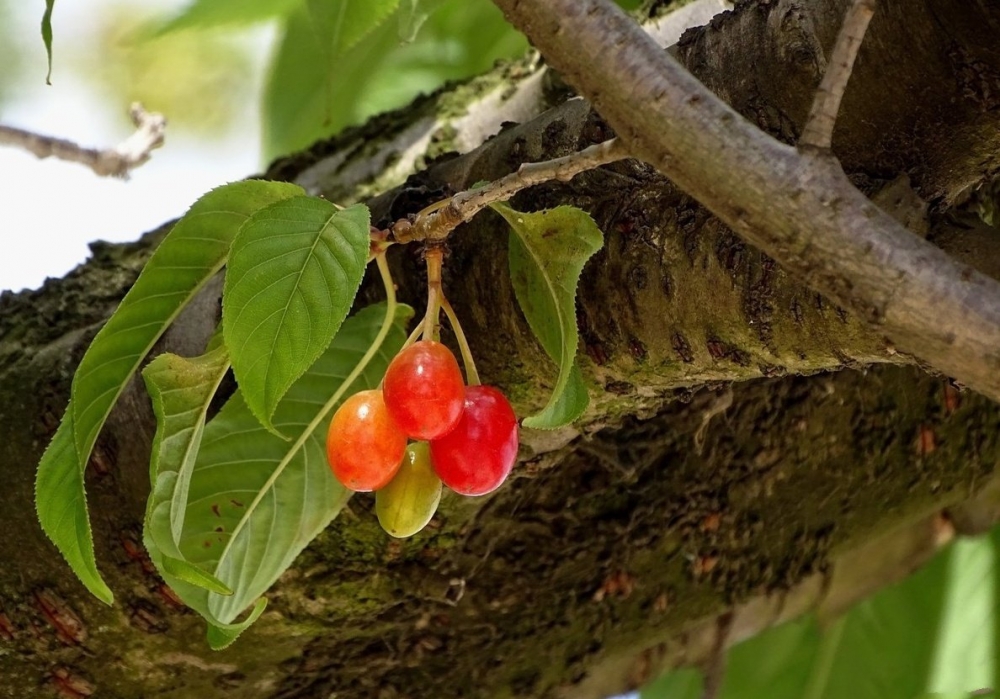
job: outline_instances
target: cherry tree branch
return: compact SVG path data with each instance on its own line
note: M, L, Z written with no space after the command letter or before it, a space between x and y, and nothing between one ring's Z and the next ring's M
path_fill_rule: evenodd
M38 134L25 130L0 124L0 145L16 146L27 150L41 159L52 157L85 165L99 176L127 177L130 171L144 164L151 156L151 151L163 145L166 120L161 114L146 112L142 105L135 103L130 107L130 115L137 131L116 147L102 150L83 147L71 141Z
M572 154L546 161L523 164L513 173L481 187L462 192L446 200L441 201L419 213L412 224L396 225L393 230L395 240L400 243L421 240L443 240L458 225L471 219L480 211L493 203L506 201L522 190L535 185L554 180L566 182L582 172L632 156L624 145L617 139L611 139Z
M829 64L818 89L805 126L798 143L800 147L809 146L829 151L832 143L832 135L842 99L853 68L854 62L875 9L875 0L854 0L848 11L834 47Z
M801 152L764 134L700 83L609 0L494 0L513 24L524 31L549 64L590 101L636 157L644 159L692 195L740 235L816 289L876 327L898 348L992 399L1000 399L1000 283L947 256L942 250L912 234L861 194L850 182L836 161L822 153Z

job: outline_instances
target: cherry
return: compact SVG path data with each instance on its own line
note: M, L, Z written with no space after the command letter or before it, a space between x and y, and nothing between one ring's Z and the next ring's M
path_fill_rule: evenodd
M326 442L327 458L334 475L346 487L355 491L370 491L383 487L391 480L399 468L406 445L406 437L392 419L387 411L382 390L365 390L355 394L342 403L331 421Z
M428 443L418 442L407 447L400 467L394 478L375 494L377 517L384 530L393 537L405 538L417 533L425 527L436 511L441 497L442 483L434 471L431 462Z
M510 473L516 458L518 446L518 426L515 414L508 401L498 389L488 386L469 386L466 390L464 410L455 428L443 436L430 442L430 453L433 466L440 479L453 490L463 495L483 495L498 488Z
M417 342L400 352L392 361L387 369L383 383L386 406L401 430L409 437L420 440L431 440L446 434L456 425L462 413L465 390L463 377L455 357L445 345L430 339Z

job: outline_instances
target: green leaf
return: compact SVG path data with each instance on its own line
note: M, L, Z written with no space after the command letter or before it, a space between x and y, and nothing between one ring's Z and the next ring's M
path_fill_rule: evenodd
M934 659L927 681L927 691L933 693L951 693L991 687L996 688L1000 673L1000 639L996 636L1000 624L1000 591L997 586L997 580L1000 575L1000 530L995 530L990 536L977 539L960 539L953 544L947 560L947 569L943 592L941 621L937 629Z
M270 69L264 92L262 130L264 158L268 159L304 149L317 140L356 120L357 99L367 82L395 46L383 29L341 58L337 79L332 80L327 67L329 58L322 49L307 8L303 6L287 18Z
M59 428L40 463L36 483L36 507L41 526L88 589L108 604L113 596L101 578L95 563L84 489L84 470L100 429L117 398L150 348L192 297L223 266L237 229L255 209L303 191L292 184L246 181L223 186L203 196L173 228L150 259L137 281L88 349L74 376L70 401Z
M79 461L74 443L72 411L69 406L52 440L42 457L36 479L36 509L42 529L55 544L83 584L99 599L109 605L113 603L113 595L97 569L83 483L84 464Z
M404 42L411 42L415 39L421 28L436 8L444 0L403 0L400 10L398 25L399 39Z
M191 477L203 434L207 411L214 395L229 367L229 354L221 342L214 342L216 346L200 357L188 359L171 354L159 355L142 371L157 420L157 429L152 448L150 468L151 491L148 500L143 535L163 553L163 568L170 574L192 584L222 594L233 594L228 587L203 570L186 562L179 548Z
M297 440L290 443L265 430L253 416L239 390L205 428L191 480L179 549L185 561L207 572L235 593L225 597L173 576L163 565L163 555L154 542L170 536L168 517L153 518L151 526L159 530L146 537L152 559L176 594L210 623L209 643L233 638L241 630L228 626L278 578L307 544L326 527L351 495L331 475L325 454L325 438L333 410L322 411L325 404L373 344L384 318L385 305L367 307L346 321L328 349L292 387L275 412L275 425ZM345 395L378 385L388 364L405 339L407 322L412 316L412 309L399 307L386 340Z
M333 72L338 68L333 61L346 51L353 47L388 18L399 4L401 0L368 0L364 3L350 0L307 0L307 6L321 51L328 57L327 69Z
M779 697L798 696L808 684L812 675L817 682L822 674L816 670L814 661L821 642L822 633L812 617L806 617L765 631L759 638L761 643L755 648L748 644L739 645L729 652L726 676L728 685L732 685L730 677L746 683L746 687L738 690L748 697L755 691L763 691L765 696L770 696L772 692ZM759 652L762 647L768 648L766 653Z
M333 86L342 73L341 56L360 42L390 16L399 4L400 0L369 0L365 3L349 0L306 0L311 24L320 52L323 56L326 75L324 82L327 120L336 108L333 100Z
M980 585L982 571L969 566L964 552L971 548L990 558L995 545L988 536L977 541L968 540L954 543L922 570L902 583L885 589L874 597L856 606L838 623L842 625L839 641L829 657L822 654L830 649L830 638L837 630L836 625L824 632L814 666L826 665L828 670L822 692L811 696L835 699L878 699L896 697L908 699L924 692L969 691L993 685L993 613L975 617L976 612L996 609L993 585ZM966 638L948 638L948 628L957 625L965 628ZM956 576L964 577L970 585L956 586ZM952 680L944 680L938 673L943 666ZM990 631L983 635L984 624Z
M47 63L48 65L46 77L46 84L51 86L52 60L52 43L53 39L52 22L52 16L55 0L46 0L46 6L41 23L41 33L47 56Z
M301 4L301 0L195 0L155 30L155 35L162 35L190 28L206 28L230 25L247 25L258 22L284 17Z
M109 411L126 383L154 343L188 302L226 262L236 232L252 213L275 202L300 194L302 189L291 184L250 180L220 187L200 198L174 227L155 252L116 311L95 338L80 364L73 380L72 397L76 448L81 461L85 461Z
M185 560L164 555L161 560L162 568L166 574L208 591L227 596L234 595L233 590L212 575Z
M157 357L142 371L152 402L158 425L152 448L150 467L153 503L170 502L169 522L172 539L176 542L180 537L190 478L198 452L207 412L212 399L229 366L229 356L225 346L220 346L200 357L189 359L170 354L164 354ZM161 483L168 483L169 487L158 495Z
M347 0L307 0L311 26L324 61L326 75L323 82L326 99L325 107L327 121L337 108L333 95L333 86L342 75L343 70L340 60L343 54L352 48L379 26L394 12L400 0L370 0L364 3Z
M415 41L400 43L400 23L407 24L403 16L384 22L336 59L336 71L331 71L306 7L292 12L286 20L265 89L264 102L263 137L265 157L275 157L300 150L350 124L360 123L370 116L403 105L422 92L430 93L447 80L458 79L488 71L497 59L519 57L527 47L525 38L505 22L500 11L487 0L435 0L433 12L426 18Z
M279 434L270 420L276 407L293 382L299 378L327 347L349 311L364 274L370 246L369 211L363 204L340 210L325 200L302 196L282 201L255 212L239 231L232 248L223 297L223 329L237 381L250 409L267 429Z
M603 246L603 235L589 215L576 207L563 206L536 213L520 213L504 204L496 204L492 206L507 220L513 231L509 239L509 263L512 282L518 302L532 330L549 356L558 364L559 372L550 400L540 413L524 419L523 424L530 428L551 429L568 424L582 415L589 401L587 390L575 361L579 336L576 320L575 300L578 282L585 262Z
M251 625L261 616L267 605L267 598L260 598L255 602L251 611L242 622L223 624L214 623L208 627L207 638L210 647L214 650L223 650L234 642L242 632Z
M812 616L769 631L732 649L723 695L724 699L747 699L765 694L774 699L908 699L930 692L969 691L992 684L993 661L984 655L992 650L992 631L984 636L981 625L992 623L992 615L974 616L983 610L982 597L994 602L990 584L974 592L967 586L954 587L957 563L968 583L980 582L982 570L970 568L960 552L969 545L986 554L993 546L988 538L978 541L964 541L953 544L917 574L861 603L822 631ZM957 623L965 628L965 643L950 645L946 630ZM945 666L956 681L944 684L934 678L936 670ZM955 591L963 595L960 606L947 604Z

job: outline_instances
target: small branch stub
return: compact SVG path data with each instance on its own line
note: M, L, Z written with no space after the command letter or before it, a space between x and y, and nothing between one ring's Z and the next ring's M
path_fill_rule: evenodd
M800 148L809 147L828 151L832 144L832 137L841 102L853 69L854 63L875 9L875 0L854 0L848 11L836 41L827 70L818 89L798 144Z
M16 146L29 151L39 158L55 157L59 159L84 164L100 176L128 177L130 171L144 164L151 156L151 151L163 145L166 120L161 114L146 112L142 105L135 103L130 107L130 115L136 130L130 137L114 148L101 150L83 147L68 140L41 135L25 130L0 124L0 145Z

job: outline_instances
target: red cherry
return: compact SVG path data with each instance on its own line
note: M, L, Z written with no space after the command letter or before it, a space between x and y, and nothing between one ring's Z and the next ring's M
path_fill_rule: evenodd
M483 495L498 488L508 476L516 459L518 446L518 425L516 416L508 401L498 389L488 386L469 386L466 390L464 410L455 428L442 437L430 442L431 460L435 470L443 482L453 490L463 495Z
M336 412L330 424L326 445L328 462L336 478L346 487L355 491L375 491L390 482L400 466L407 442L406 437L389 416L381 390L366 390L357 393L346 400Z
M400 352L392 361L387 369L383 383L386 406L399 427L408 437L419 440L429 440L438 438L453 429L462 413L465 390L464 381L458 364L452 352L444 345L435 341L424 340L417 342Z

